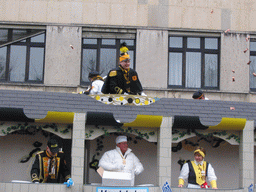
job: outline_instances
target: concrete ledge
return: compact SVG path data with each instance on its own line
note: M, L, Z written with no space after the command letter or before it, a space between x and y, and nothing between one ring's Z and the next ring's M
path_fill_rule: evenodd
M72 188L67 188L66 185L62 184L40 184L28 183L30 184L24 183L11 183L7 182L9 183L0 183L0 192L43 192L41 191L53 192L96 192L96 188L102 186L100 185L77 185L70 187ZM208 191L215 192L247 192L248 190L247 188L241 189L220 189L216 190L212 189L198 189L178 188L171 188L173 192L204 192ZM149 192L162 192L162 191L161 187L157 186L153 186L155 187L147 187L149 188ZM140 186L134 186L137 188ZM256 190L253 191L256 192Z

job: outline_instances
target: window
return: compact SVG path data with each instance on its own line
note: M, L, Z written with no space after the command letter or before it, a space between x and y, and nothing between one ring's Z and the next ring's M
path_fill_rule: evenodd
M131 68L134 68L135 54L135 40L127 39L109 39L101 38L103 39L95 38L83 38L82 51L82 55L81 78L81 84L89 84L89 82L88 75L90 71L96 71L100 72L101 76L103 77L107 75L110 70L118 66L119 62L120 48L120 44L124 42L126 42L128 49L129 49L128 54L130 55L131 59Z
M248 64L249 64L250 72L249 76L250 88L251 91L256 91L256 76L255 78L256 70L256 39L250 39L250 60Z
M45 31L33 30L28 30L6 29L0 29L0 81L5 82L20 82L39 83L43 83L44 62L45 48Z
M168 87L187 88L194 88L217 89L219 86L219 61L220 57L219 38L215 37L189 37L169 36L169 70Z

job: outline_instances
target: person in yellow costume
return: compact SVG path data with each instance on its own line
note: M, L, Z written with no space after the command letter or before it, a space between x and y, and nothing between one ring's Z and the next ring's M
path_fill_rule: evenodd
M207 185L206 178L210 182L211 186L213 189L217 189L217 178L214 170L210 163L209 163L205 161L204 160L206 154L206 150L205 149L201 147L197 147L197 148L194 152L194 161L188 162L184 164L181 170L179 178L179 183L178 187L183 187L186 180L188 180L188 188L209 188L208 183Z

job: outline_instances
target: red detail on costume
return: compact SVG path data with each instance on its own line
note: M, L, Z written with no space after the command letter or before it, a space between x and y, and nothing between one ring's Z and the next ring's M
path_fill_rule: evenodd
M209 187L206 181L205 183L201 185L201 188L210 188L210 185Z

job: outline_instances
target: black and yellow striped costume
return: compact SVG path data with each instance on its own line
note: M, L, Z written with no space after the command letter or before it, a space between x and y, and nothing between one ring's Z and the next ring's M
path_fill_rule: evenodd
M120 66L115 69L111 70L108 74L107 79L106 79L102 89L102 93L107 94L122 94L127 93L132 95L136 95L141 93L143 91L142 86L139 80L138 75L136 71L130 68L127 70L124 69Z
M35 160L31 170L31 176L32 182L49 183L60 183L61 181L61 174L66 182L70 177L70 172L66 164L65 157L63 152L58 152L56 156L55 157L51 157L51 156L46 150L44 151L38 152L35 158Z

